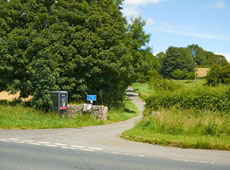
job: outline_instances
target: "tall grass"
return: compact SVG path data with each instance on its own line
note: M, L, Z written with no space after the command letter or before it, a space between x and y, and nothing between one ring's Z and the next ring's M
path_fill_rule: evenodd
M74 118L62 118L55 114L50 113L46 114L44 112L38 111L28 107L24 107L21 105L17 105L15 106L4 103L6 105L0 105L0 129L39 129L62 128L76 128L84 126L96 125L100 125L117 122L129 119L135 116L139 113L138 108L134 104L133 105L127 97L123 104L123 106L118 109L117 108L113 108L109 111L108 116L108 120L104 121L96 120L92 116L88 114L84 115L80 115Z
M113 108L110 110L107 118L107 122L105 123L110 123L122 121L129 119L138 115L139 113L139 111L137 107L132 103L131 102L128 98L126 98L123 104L124 104L124 106L119 108L120 109Z
M226 114L219 112L214 112L206 110L200 111L196 111L192 109L182 111L175 108L171 108L170 110L161 109L160 115L152 116L151 115L145 116L143 120L137 124L134 128L123 133L122 136L125 138L155 144L167 145L185 148L194 148L211 149L230 150L230 116Z
M75 118L62 118L56 115L46 114L42 112L29 108L26 108L20 105L14 106L1 105L0 108L0 128L5 129L39 129L60 128L75 128L83 126L94 125L99 125L104 124L104 122L96 120L91 116L89 115L79 116Z
M205 80L189 81L174 81L157 82L153 82L152 86L153 92L150 94L146 94L147 98L146 99L146 109L145 116L142 121L137 124L134 128L123 133L121 137L128 139L155 144L166 145L187 148L215 149L224 150L230 150L230 116L229 112L230 104L230 88L227 86L211 87L205 86ZM151 116L151 111L159 111L160 115ZM181 87L177 85L181 83Z

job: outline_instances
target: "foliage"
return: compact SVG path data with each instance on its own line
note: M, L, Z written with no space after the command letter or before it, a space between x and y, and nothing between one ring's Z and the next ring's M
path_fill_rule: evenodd
M164 76L166 78L173 78L173 71L175 77L176 73L178 74L178 71L174 72L176 70L182 70L180 71L180 75L183 70L184 74L191 72L194 70L195 66L193 59L188 49L185 48L169 47L166 52L166 54L163 64L161 72Z
M176 80L183 80L185 76L185 75L184 71L180 69L175 69L177 70L173 70L172 74L172 78Z
M150 35L145 33L143 29L145 22L141 17L130 20L132 21L131 22L128 26L127 41L127 45L131 51L130 50L131 59L132 57L133 75L133 80L136 81L145 82L148 77L149 73L152 68L158 67L158 61L153 55L150 48L146 45L149 41L150 37Z
M229 84L230 82L230 65L222 66L224 67L216 65L212 67L211 68L209 72L207 78L206 76L207 82L207 84L213 86L215 86L221 84Z
M80 1L58 0L59 1L30 0L26 1L22 0L13 0L9 1L0 1L0 90L15 92L19 91L21 97L27 97L30 95L34 97L31 103L37 109L42 108L46 110L50 102L49 99L49 91L54 90L65 90L69 92L69 97L71 101L76 100L80 101L85 99L86 94L96 94L98 97L98 103L109 105L115 105L121 103L125 95L125 91L128 85L140 74L145 74L149 70L151 57L149 48L143 49L149 39L149 35L145 34L143 30L144 22L140 18L133 20L133 23L128 25L120 10L121 1L108 0L104 1L93 0L89 1L84 0Z
M183 88L173 91L174 92L163 91L156 93L149 97L146 101L146 106L152 110L156 110L160 108L169 108L173 106L174 106L180 109L188 109L193 108L199 110L208 109L214 111L228 112L229 111L230 103L230 89L226 87L222 86L221 86L217 88L209 87L203 87L192 89L187 89Z
M133 140L138 141L170 146L186 148L212 149L225 150L230 150L230 135L229 121L230 116L219 112L212 112L208 110L199 110L199 111L191 109L185 110L183 111L176 108L170 108L170 110L161 109L159 114L151 117L151 112L148 112L148 116L145 116L142 121L137 124L133 129L126 131L122 134L122 137Z
M187 47L189 50L191 54L194 59L195 63L200 67L201 66L210 67L208 66L218 65L222 66L227 65L229 64L224 56L220 55L217 55L211 52L205 50L196 44L192 44Z
M158 91L173 91L175 90L183 87L184 86L178 83L175 83L174 81L166 79L151 79L149 82L149 87L157 92Z
M96 125L100 125L112 123L126 120L138 115L139 111L137 107L126 98L124 102L123 101L123 106L118 109L117 108L113 108L109 110L108 116L106 121L95 120L92 116L87 114L78 116L74 118L62 118L55 114L56 115L49 113L45 114L44 112L38 111L32 108L24 107L17 103L13 102L0 101L0 129L40 129L63 128L75 128L85 126Z
M128 98L127 96L124 101L123 106L119 108L111 108L109 111L109 112L106 123L110 123L122 121L129 119L138 115L139 114L139 110Z
M101 125L105 123L102 121L95 120L91 115L85 115L79 116L75 118L62 118L56 115L48 114L44 114L44 112L37 111L31 108L26 108L19 105L15 106L0 105L0 110L0 128L7 129L40 129L61 128L75 128L84 126L95 125Z

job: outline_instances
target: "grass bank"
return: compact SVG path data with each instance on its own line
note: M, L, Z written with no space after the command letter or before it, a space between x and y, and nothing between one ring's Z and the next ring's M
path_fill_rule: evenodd
M140 97L144 100L148 97L153 93L154 93L154 90L152 89L150 89L150 87L148 83L141 83L135 82L137 83L133 83L131 86L134 90L134 92L138 93Z
M73 118L61 118L57 115L46 114L43 112L37 111L31 108L21 106L21 105L12 106L6 105L0 105L0 129L42 129L65 128L76 128L85 126L98 125L102 125L116 122L126 120L137 115L138 114L138 110L135 105L133 105L127 98L124 102L124 106L118 109L111 109L109 112L107 121L102 121L96 120L90 115L83 115Z
M162 145L165 146L169 146L185 148L207 149L226 150L230 150L230 116L219 112L204 111L186 110L178 110L174 108L169 109L161 109L159 115L151 116L153 115L148 114L144 117L142 121L137 124L133 129L126 131L122 134L123 138L136 141Z
M203 78L199 80L193 81L166 80L147 83L137 83L133 84L133 87L140 95L145 94L141 97L146 100L146 110L144 114L145 116L142 121L137 124L133 129L126 131L122 134L123 138L136 141L167 146L186 148L207 149L226 150L230 150L230 115L229 110L230 102L230 90L229 86L225 86L211 87L205 86L206 82ZM152 111L159 111L160 115L151 115Z

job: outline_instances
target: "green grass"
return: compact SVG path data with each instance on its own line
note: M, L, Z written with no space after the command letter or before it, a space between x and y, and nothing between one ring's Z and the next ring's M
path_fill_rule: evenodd
M139 110L138 109L131 101L126 98L124 102L124 107L122 107L118 109L116 109L112 108L109 112L106 123L112 123L126 120L136 116L139 114Z
M204 79L199 79L195 80L172 80L173 82L181 84L186 88L195 88L204 86L206 84L206 80Z
M134 92L138 93L141 98L144 99L151 95L151 93L154 93L154 90L150 89L150 88L148 83L141 83L135 82L137 83L134 83L130 86L133 87L134 91Z
M43 112L34 110L34 109L26 107L24 107L20 105L13 106L7 105L0 105L0 129L42 129L65 128L76 128L84 126L99 125L101 125L126 120L137 115L138 114L138 110L135 105L133 105L127 98L124 102L124 106L119 109L111 109L109 112L108 116L108 120L106 121L95 120L91 115L84 115L78 116L74 118L62 118L57 115L51 114L46 114Z
M153 116L151 114L151 109L156 110L155 106L150 108L146 108L143 120L137 124L134 128L124 132L122 135L123 138L136 141L175 147L188 148L210 149L225 150L230 150L230 115L228 111L222 112L218 109L214 110L212 105L208 103L208 98L204 98L204 103L198 103L198 107L191 109L193 107L185 107L184 102L180 108L177 104L174 108L170 107L167 109L161 109L158 111L162 114ZM168 99L170 95L175 93L175 100L179 99L178 98L177 94L186 95L186 90L191 92L204 89L211 92L211 88L214 92L220 90L224 90L224 86L213 88L205 87L206 81L205 79L199 79L195 81L179 80L169 80L172 82L181 85L180 88L173 91L167 91L157 88L155 90L151 90L148 83L134 83L132 86L140 95L145 94L141 97L147 100L147 97L155 95L156 96L155 100L149 102L155 105L158 100L164 103L158 107L168 106L168 104L172 102L172 99L163 101L160 96L166 93L165 98ZM223 99L219 100L223 105L227 102L226 95ZM202 105L207 104L206 110L200 109ZM191 104L193 100L188 100L187 104ZM204 91L197 92L199 94ZM222 105L218 105L219 108ZM188 109L182 109L183 107Z
M212 149L221 150L230 150L230 116L219 112L204 111L186 110L178 110L171 108L170 110L165 110L163 109L160 111L160 115L151 116L147 116L132 129L124 132L122 135L123 138L141 142L145 142L153 144L157 144L167 146L186 148Z
M26 108L20 105L14 106L1 105L0 108L0 128L5 129L40 129L61 128L75 128L84 126L95 125L99 125L104 124L104 122L96 120L94 118L89 115L81 116L79 116L75 118L62 118L56 115L47 114L47 115L44 113L30 108Z

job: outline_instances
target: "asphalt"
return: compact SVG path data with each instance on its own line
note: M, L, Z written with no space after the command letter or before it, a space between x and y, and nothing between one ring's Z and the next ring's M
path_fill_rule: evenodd
M191 149L185 149L166 147L129 141L120 138L120 134L125 130L132 128L142 117L141 113L140 115L132 119L126 121L108 125L98 126L94 126L72 129L59 129L37 130L0 130L0 169L6 169L11 164L7 162L26 162L27 158L23 158L23 156L35 159L39 166L43 161L51 159L47 164L52 163L53 165L68 161L67 157L61 157L65 151L67 156L70 152L79 155L87 155L81 160L89 160L85 157L91 155L95 156L92 161L85 161L88 165L92 165L93 169L108 167L105 169L111 169L116 165L120 167L120 169L153 169L154 164L156 166L154 169L230 169L230 152L224 151L199 150ZM144 108L144 104L131 89L127 89L127 94L131 100L140 110L142 112ZM48 158L44 155L49 155L46 150L53 153ZM36 153L40 153L42 156L35 157ZM52 156L55 155L59 157L54 162L55 157ZM17 161L15 157L24 159ZM102 163L105 159L109 164ZM84 168L87 165L81 164ZM18 152L18 156L13 155ZM125 164L123 160L127 160ZM64 169L72 169L70 167ZM30 169L26 167L23 169Z
M215 170L219 169L224 170L229 170L229 166L223 165L212 164L204 163L186 162L166 159L158 158L140 157L128 155L113 154L109 153L84 151L71 149L61 148L57 148L42 146L36 146L25 144L9 143L5 142L1 142L0 147L0 168L3 170L195 170Z

